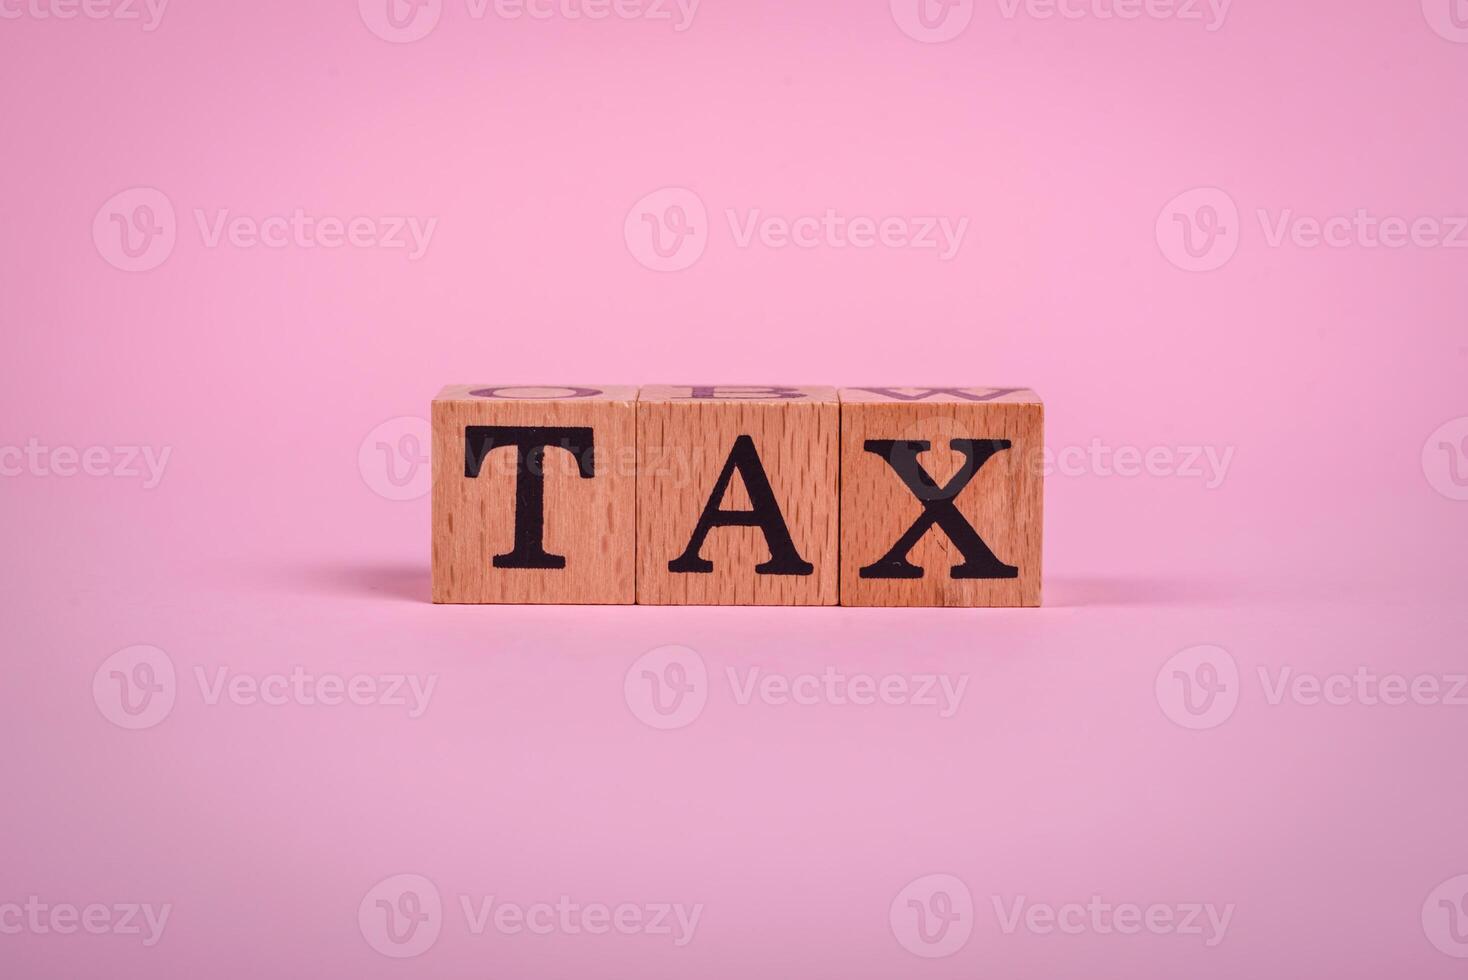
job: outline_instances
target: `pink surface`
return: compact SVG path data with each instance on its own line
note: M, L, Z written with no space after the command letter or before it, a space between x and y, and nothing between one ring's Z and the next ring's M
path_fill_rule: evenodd
M126 5L16 0L0 4L0 269L0 516L7 633L0 699L0 973L7 977L890 977L1461 977L1468 950L1464 656L1468 438L1463 97L1468 84L1468 10L1460 1L1191 4L1083 0L934 4L707 0L699 5L563 3L393 2ZM757 383L1033 385L1044 397L1056 471L1047 483L1047 607L1039 611L457 608L428 606L424 416L443 382L682 382L707 379Z

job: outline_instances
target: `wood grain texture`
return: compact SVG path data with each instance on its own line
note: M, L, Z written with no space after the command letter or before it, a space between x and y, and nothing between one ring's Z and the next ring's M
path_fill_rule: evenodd
M841 397L841 553L840 604L850 606L1039 606L1041 601L1043 404L1029 389L868 389L842 388ZM953 449L954 440L1009 441L1009 449L993 449L951 503L1000 563L1017 568L1016 578L953 578L952 569L965 563L965 556L940 526L929 526L907 554L907 562L921 570L921 578L877 578L861 574L877 565L926 513L919 493L933 501L967 463L963 452ZM866 448L869 441L926 442L932 448L912 453L934 486L913 491L886 456Z
M623 386L599 386L494 388L486 385L448 385L432 405L433 463L432 537L433 601L439 603L536 603L601 604L630 603L635 600L635 481L636 388ZM516 549L517 475L522 455L516 447L502 445L484 454L478 477L466 478L466 429L481 426L591 429L594 444L588 462L593 474L584 478L577 455L555 447L543 453L543 551L566 559L564 568L495 568L493 558Z
M838 478L839 408L834 387L721 388L701 399L689 387L653 386L643 388L638 401L638 603L647 604L834 605L837 600ZM714 566L710 572L674 572L668 564L684 554L740 436L749 436L798 556L811 566L810 574L758 574L755 568L773 557L764 532L760 527L723 526L711 528L698 554ZM734 473L718 505L723 510L750 510L751 497L741 473Z

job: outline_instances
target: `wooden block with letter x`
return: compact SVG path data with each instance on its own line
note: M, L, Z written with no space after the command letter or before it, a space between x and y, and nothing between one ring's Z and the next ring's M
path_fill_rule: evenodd
M439 394L432 405L433 529L432 538L433 602L444 603L632 603L635 597L635 388L607 386L542 386L450 385Z
M1006 388L870 388L842 388L841 585L842 606L1039 606L1041 597L1043 404L1033 390Z
M638 518L637 601L644 604L835 605L837 598L839 404L834 387L740 386L644 386L638 400Z

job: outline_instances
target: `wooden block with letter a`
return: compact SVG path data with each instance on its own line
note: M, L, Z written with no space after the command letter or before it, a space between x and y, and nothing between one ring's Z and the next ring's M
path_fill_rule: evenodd
M433 601L440 603L632 603L635 597L635 388L607 386L528 386L450 385L439 394L432 405L433 529L432 539Z
M837 598L839 404L834 387L740 386L644 386L638 400L638 547L637 600L643 604L835 605Z
M1041 598L1043 404L1032 390L1007 388L842 388L841 587L842 606L1039 606Z

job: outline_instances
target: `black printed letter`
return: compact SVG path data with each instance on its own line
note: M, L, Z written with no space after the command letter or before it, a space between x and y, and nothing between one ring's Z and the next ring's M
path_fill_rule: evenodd
M713 572L713 563L700 557L700 552L710 530L715 527L729 526L758 527L763 530L772 558L754 568L757 574L786 575L812 575L813 566L801 558L793 542L751 437L741 434L736 440L725 466L719 476L686 550L681 556L669 562L670 572L707 573ZM736 470L741 474L753 508L746 511L722 510L719 505Z
M907 561L907 555L933 525L940 527L963 555L966 560L950 569L950 577L957 579L1002 579L1018 577L1018 569L1001 562L954 505L954 500L984 464L998 452L1010 449L1012 444L1007 440L954 439L949 442L952 449L963 454L964 463L946 486L939 488L918 461L917 454L931 448L927 441L868 440L864 444L865 451L883 457L923 505L923 513L880 560L859 570L859 577L869 579L907 579L923 577L923 570Z
M580 478L588 479L594 476L594 441L592 428L559 427L468 426L465 430L465 478L477 478L486 457L497 448L518 447L517 459L514 548L507 554L492 556L493 568L560 569L566 566L566 557L547 553L543 546L544 508L544 452L546 448L561 448L576 457Z

